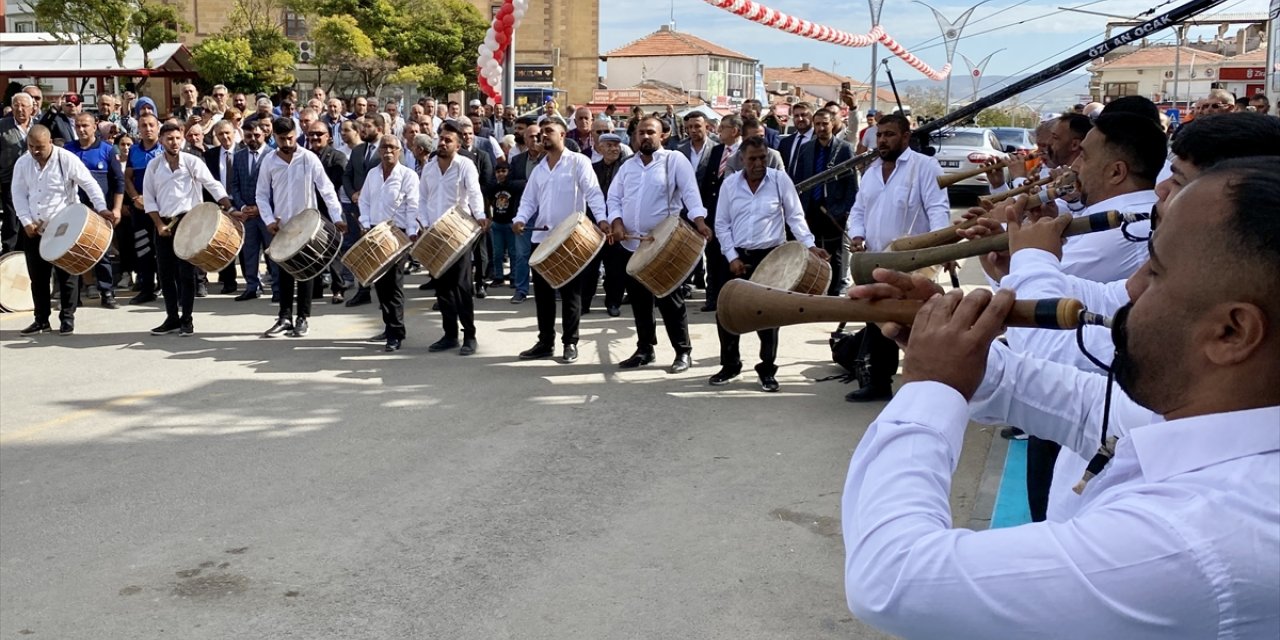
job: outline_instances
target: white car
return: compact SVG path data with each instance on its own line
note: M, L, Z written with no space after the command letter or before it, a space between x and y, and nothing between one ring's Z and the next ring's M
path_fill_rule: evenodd
M991 158L1004 159L1008 156L1003 150L1003 146L995 134L988 128L955 128L935 135L931 141L937 152L934 157L939 162L944 175L970 171L977 168ZM984 173L961 181L950 187L949 193L967 193L981 196L990 194L990 186Z

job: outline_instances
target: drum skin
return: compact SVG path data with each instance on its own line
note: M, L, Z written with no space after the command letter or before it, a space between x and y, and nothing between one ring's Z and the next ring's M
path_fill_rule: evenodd
M411 255L423 265L430 275L438 278L471 249L474 243L482 233L482 229L475 219L463 213L456 207L446 212L434 225L420 236L411 248Z
M320 213L317 209L311 208L294 215L281 226L267 252L268 256L297 280L308 281L322 274L337 256L340 251L341 237L334 223Z
M410 241L403 231L393 225L387 220L370 228L342 257L342 261L353 273L362 286L370 287L396 263L411 247Z
M67 207L52 216L42 232L40 242L40 254L42 259L73 275L80 275L89 271L104 257L109 249L113 232L111 224L95 212L78 202Z
M820 258L798 241L788 241L772 250L756 267L750 278L752 282L778 289L813 295L826 295L832 278L832 270L829 262Z
M676 216L670 216L660 223L651 231L651 239L645 239L629 260L626 269L627 274L638 281L657 297L666 297L676 290L690 275L701 257L707 242L693 227Z
M579 275L605 246L606 238L589 216L581 211L563 219L532 254L529 265L555 289L563 287Z
M31 283L24 253L20 251L13 251L0 256L0 310L11 312L29 312L35 310L31 291Z
M221 271L235 260L244 242L244 230L243 223L223 213L217 205L212 203L201 203L182 216L174 236L174 252L177 257L208 273Z

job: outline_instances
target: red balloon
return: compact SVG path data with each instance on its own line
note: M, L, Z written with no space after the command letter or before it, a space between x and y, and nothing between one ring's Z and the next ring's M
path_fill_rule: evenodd
M502 24L509 30L514 23L514 14L509 13L501 17Z
M503 63L505 56L505 48L494 53L494 60L500 65Z
M499 50L505 49L509 42L510 42L511 36L509 32L501 32L497 35L497 39L499 46ZM497 57L497 51L495 51L494 56Z

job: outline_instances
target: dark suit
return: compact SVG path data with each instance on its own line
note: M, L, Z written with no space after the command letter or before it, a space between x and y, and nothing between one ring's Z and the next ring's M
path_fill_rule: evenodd
M720 166L724 156L728 149L727 145L717 143L710 149L704 149L699 165L695 172L702 201L707 211L706 224L714 228L720 188L725 176L720 174ZM730 277L728 262L724 257L718 239L713 236L707 243L705 259L706 269L706 306L712 309L716 307L720 288Z
M767 145L771 148L776 150L779 148L780 140L780 135L776 130L766 126L764 129L764 135Z
M13 116L0 118L0 212L3 216L0 220L0 253L6 253L16 249L20 226L12 200L12 184L14 167L19 157L26 152L25 134L18 127ZM28 126L35 123L33 117Z
M473 259L475 290L484 289L486 279L493 280L497 275L491 272L490 257L492 253L492 239L487 233L473 246ZM479 176L479 180L482 193L487 193L495 181L494 161L492 156L481 148L481 139L477 138L475 142L475 149L460 149L460 153L471 160L476 165ZM485 147L489 146L488 141L484 139Z
M257 206L256 189L259 169L263 158L268 150L265 145L257 151L257 159L250 169L250 151L246 146L236 152L233 162L229 193L234 208L239 210L247 206ZM261 290L259 271L259 263L263 253L270 245L271 236L267 230L266 225L258 215L244 220L245 236L240 255L242 271L245 278L247 291L257 292ZM267 268L272 280L273 291L279 291L279 275L275 264L268 259Z
M326 174L337 193L341 193L344 186L345 168L347 164L347 157L330 144L316 153ZM330 288L332 293L339 294L345 291L343 272L344 268L340 259L334 259L330 265ZM354 227L358 227L358 213L354 213L351 208L344 205L345 209L341 212L349 233L345 234L339 255L343 254L349 247L345 242L346 236L350 235L350 230ZM326 216L330 216L327 206L317 192L318 207ZM317 286L321 286L323 279L316 279Z
M625 270L630 254L619 243L606 244L588 269L598 269L602 264L604 268L605 307L621 307L626 288L627 276ZM606 199L613 180L626 158L621 157L612 165L608 165L602 160L592 165L603 195ZM584 280L583 301L583 308L588 310L597 290L597 279ZM592 212L596 220L607 219L605 212Z
M805 212L806 221L818 245L829 252L833 275L828 295L839 295L844 272L843 257L845 224L857 193L857 173L853 173L800 194L801 203ZM825 162L819 162L821 153L817 138L802 145L796 165L795 181L799 182L853 157L856 151L850 143L833 137L827 150Z
M796 138L800 135L798 132L785 135L780 138L778 151L781 155L787 173L794 179L795 168L794 161L798 159L798 150L795 144ZM806 143L813 139L813 131L811 128L807 133Z
M223 183L223 164L221 160L222 146L214 146L203 151L202 155L214 178ZM219 273L219 282L225 285L236 285L236 267L234 261ZM213 198L206 190L203 197L206 202L214 202ZM240 149L242 145L236 145L233 149L233 154ZM225 183L229 186L231 181L227 179ZM232 174L234 174L234 159L233 161Z
M379 165L381 161L376 151L377 143L362 142L353 148L345 168L343 178L343 187L350 199L355 200L354 194L361 190L368 172L373 168Z

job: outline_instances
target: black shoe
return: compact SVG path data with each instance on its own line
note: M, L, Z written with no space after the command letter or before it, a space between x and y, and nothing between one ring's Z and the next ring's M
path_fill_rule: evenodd
M526 301L527 297L527 294L518 292L513 295L509 302L512 304L520 304Z
M770 374L769 375L759 374L759 383L762 390L766 392L777 392L779 389L779 384L774 375Z
M702 312L716 312L717 308L716 304L711 303L707 303L703 305L698 309Z
M709 378L708 382L712 386L722 386L727 384L741 375L742 369L740 365L736 367L724 367L718 372Z
M651 351L642 351L638 350L630 357L622 361L618 365L620 369L631 369L650 364L655 361L655 354Z
M435 283L434 279L432 279L419 285L418 290L435 290Z
M434 302L431 308L431 311L436 311L436 312L440 311L440 306L439 302Z
M368 339L371 342L385 342L387 339L387 335L386 331L384 331Z
M197 284L197 288L195 294L195 298L203 298L208 296L208 286L202 282Z
M439 352L457 348L459 344L456 338L445 336L428 346L428 352Z
M244 301L249 300L256 299L260 297L260 293L255 290L246 290L234 298L235 301Z
M194 333L193 320L185 320L180 323L179 337L191 337Z
M688 370L691 365L691 356L687 353L683 353L678 355L669 369L669 373L674 374L682 373Z
M563 348L563 354L562 361L565 363L574 363L578 358L578 350L576 344L566 344Z
M308 319L304 317L298 317L293 324L292 330L285 334L289 337L297 338L306 336L309 331Z
M394 352L400 350L402 345L402 340L393 338L386 340L384 348L384 352Z
M72 335L75 331L74 324L70 322L64 321L60 323L59 335L64 336Z
M140 293L129 300L128 305L132 306L145 304L153 302L157 300L157 296L153 293Z
M344 303L344 296L342 292L334 292L330 298L330 304L340 304Z
M110 309L118 309L119 305L113 293L111 292L103 292L100 303L103 308Z
M583 307L580 312L580 315L584 315L582 316L588 315L592 313L592 309L589 307Z
M607 306L607 312L610 317L620 317L621 313L620 307L616 306Z
M538 342L531 348L522 352L518 356L520 360L529 360L553 357L554 354L553 345L549 343Z
M478 346L475 338L465 338L459 351L459 355L464 356L468 356L473 355L476 351Z
M688 299L693 294L693 288L688 284L683 284L679 289L682 298Z
M1017 427L1010 426L1002 429L1000 433L1001 437L1005 439L1016 440L1028 440L1028 435L1023 430Z
M892 395L892 390L890 384L874 384L859 389L846 394L845 400L849 402L867 402L891 399Z
M235 283L227 283L222 286L219 293L223 295L228 295L239 291L239 286Z
M367 291L359 292L350 299L346 301L345 306L348 307L354 307L372 303L371 295Z
M35 335L51 331L51 325L47 323L42 323L37 321L28 326L20 331L20 335L26 336L31 335Z
M167 320L163 324L151 330L151 335L155 336L166 335L178 332L181 328L181 323L176 320Z
M483 299L487 297L487 289L485 286L481 286L476 289L474 294L475 298L479 299Z
M294 327L287 317L279 317L271 327L263 333L263 337L270 338L290 330Z

